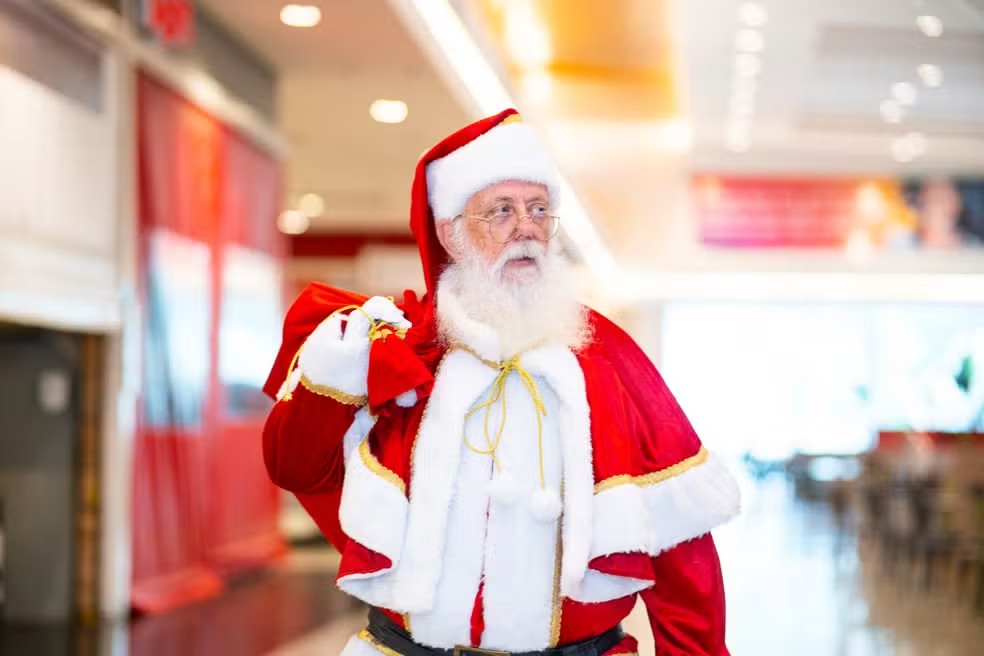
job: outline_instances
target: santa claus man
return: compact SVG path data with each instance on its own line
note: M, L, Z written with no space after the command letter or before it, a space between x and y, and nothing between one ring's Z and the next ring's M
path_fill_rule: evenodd
M401 302L363 297L314 283L297 299L286 317L282 349L265 388L277 400L264 430L264 456L272 480L296 494L342 557L336 585L371 606L368 628L347 643L345 656L472 654L594 656L635 653L638 643L619 627L639 596L646 603L658 655L724 655L725 606L719 562L709 531L738 512L738 492L727 470L706 451L655 369L633 340L609 320L577 303L571 273L558 249L557 176L529 127L510 109L470 125L437 144L418 164L412 192L411 227L420 249L428 293L420 299L406 291Z

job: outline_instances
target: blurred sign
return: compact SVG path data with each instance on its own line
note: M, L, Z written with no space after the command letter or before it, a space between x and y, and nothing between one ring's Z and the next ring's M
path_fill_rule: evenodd
M193 36L194 13L192 0L142 0L141 7L142 22L147 27L165 44L189 44Z
M984 243L984 181L914 181L901 184L897 181L881 179L768 179L697 176L692 185L701 241L707 245L737 248L844 248L851 251L880 250L902 250L916 247L953 248Z

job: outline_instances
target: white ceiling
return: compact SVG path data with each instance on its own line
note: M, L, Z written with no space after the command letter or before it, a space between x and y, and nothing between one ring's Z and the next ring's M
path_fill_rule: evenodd
M680 2L682 47L685 56L688 106L696 137L694 164L697 168L797 172L984 172L984 16L964 0L788 0L764 2L771 17L763 30L766 43L758 93L751 151L735 156L724 149L724 134L734 58L739 0L688 0ZM890 96L891 84L904 81L917 83L919 98L900 125L885 124L879 113L879 103ZM912 130L924 132L930 141L926 156L910 164L898 165L891 156L892 139ZM926 62L942 66L946 80L942 87L932 90L919 84L915 68ZM933 40L916 29L915 17L928 12L943 19L944 35Z
M521 106L547 134L557 159L596 217L603 236L620 256L642 263L652 259L650 244L688 239L689 226L673 219L685 213L687 171L802 174L835 173L984 172L984 16L973 8L984 0L764 0L770 14L750 152L735 154L725 150L723 137L734 56L739 0L671 0L659 19L651 0L619 0L600 4L591 0L538 0L563 38L562 59L599 72L589 86L556 79L551 107L537 118L533 95L518 93ZM280 0L203 0L204 4L280 70L280 126L288 140L287 175L288 201L307 191L319 192L326 199L326 215L312 227L315 231L405 229L412 169L424 149L471 120L385 0L312 0L324 10L323 24L311 29L288 28L279 22ZM606 81L605 69L631 69L633 52L649 70L661 51L643 37L667 33L684 117L693 128L694 146L690 154L659 154L666 141L653 111L666 102L662 91ZM917 79L915 69L921 62L942 65L946 79L942 89L921 89L920 99L901 126L888 126L877 109L894 82ZM912 164L900 165L891 158L891 140L909 130L922 130L929 139L929 153ZM393 126L375 123L368 115L368 104L377 97L407 100L411 112L405 124ZM930 40L917 32L914 17L923 11L940 15L947 30L941 39ZM661 190L665 216L649 220L653 189ZM610 32L622 25L622 36Z
M300 29L282 25L278 14L284 2L276 0L203 0L206 6L279 70L279 123L288 143L286 187L289 204L306 191L320 193L325 199L326 215L312 223L312 231L406 230L413 167L423 151L469 120L384 0L321 0L314 3L322 8L323 20L317 27ZM368 114L369 103L378 98L403 99L409 106L408 120L398 126L376 123Z

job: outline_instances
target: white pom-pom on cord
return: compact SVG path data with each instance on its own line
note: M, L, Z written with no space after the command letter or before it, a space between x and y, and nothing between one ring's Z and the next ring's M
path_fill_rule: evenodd
M415 389L412 389L399 395L394 399L397 406L405 408L409 408L414 406L417 403L418 397Z
M510 505L518 501L523 495L523 489L513 477L504 472L495 473L493 478L488 484L486 488L487 493L491 499L504 505Z
M562 509L562 502L559 494L555 489L541 489L535 491L530 499L529 507L532 515L537 519L543 522L551 522L556 520L560 517Z

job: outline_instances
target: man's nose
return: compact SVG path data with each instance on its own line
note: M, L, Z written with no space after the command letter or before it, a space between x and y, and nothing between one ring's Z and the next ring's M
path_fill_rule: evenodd
M536 228L530 216L523 216L519 218L519 222L517 228L516 239L537 239L538 237Z

